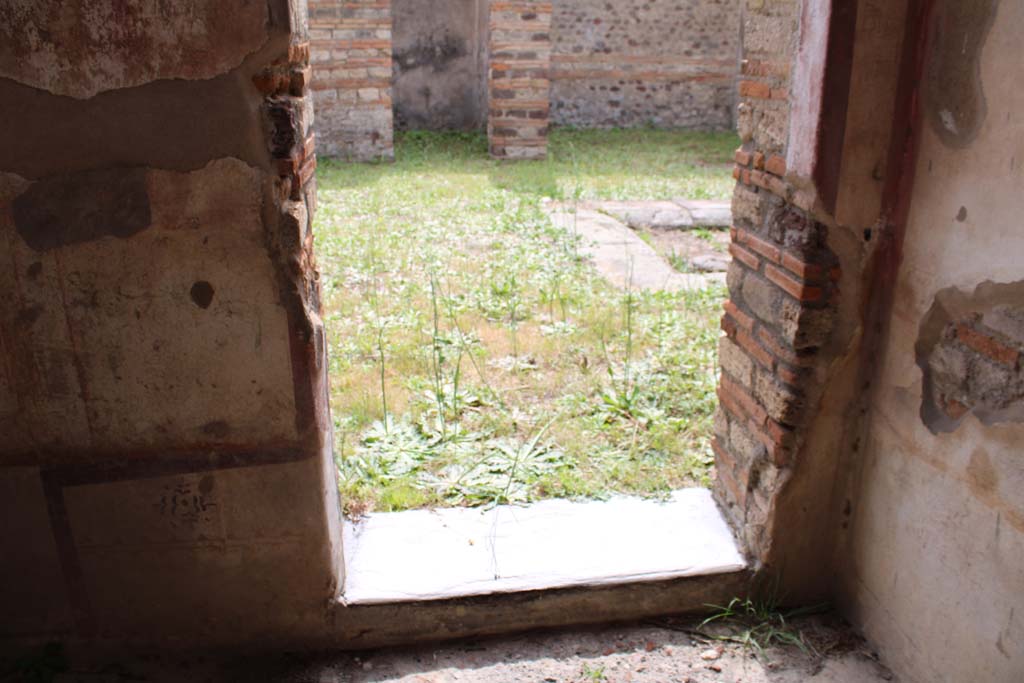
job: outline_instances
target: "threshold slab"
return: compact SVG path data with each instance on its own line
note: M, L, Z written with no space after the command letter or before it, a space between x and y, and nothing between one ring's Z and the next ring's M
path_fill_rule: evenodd
M676 490L666 502L624 497L603 501L576 502L552 499L525 506L500 506L490 509L459 508L371 514L355 522L344 522L345 586L342 601L346 606L449 599L473 596L585 586L603 586L735 572L746 566L731 532L706 488Z

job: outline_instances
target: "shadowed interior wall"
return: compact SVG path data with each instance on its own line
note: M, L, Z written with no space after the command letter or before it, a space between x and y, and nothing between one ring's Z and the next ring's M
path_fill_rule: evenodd
M400 129L454 130L480 130L486 125L487 40L488 0L393 0L393 91L395 128Z
M850 493L847 523L841 526L843 591L848 609L904 681L1020 681L1024 675L1024 435L1021 353L1024 348L1024 228L1021 223L1021 193L1024 183L1024 92L1007 84L1021 80L1019 36L1024 29L1024 5L1015 1L936 4L925 65L920 146L901 264L893 295L893 308L873 383L860 475Z
M338 507L330 450L323 338L310 229L316 194L304 1L186 0L160 10L144 1L75 3L34 0L0 6L0 120L19 123L0 129L0 354L0 572L0 633L8 637L64 636L211 644L223 641L301 639L322 631L324 609L339 587Z

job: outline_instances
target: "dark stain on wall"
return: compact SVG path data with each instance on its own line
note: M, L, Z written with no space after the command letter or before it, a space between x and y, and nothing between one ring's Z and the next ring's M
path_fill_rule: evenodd
M251 115L251 103L260 94L252 88L248 69L203 81L165 80L130 88L104 92L86 100L76 100L0 78L0 121L18 123L0 127L0 147L3 170L33 179L60 172L118 166L144 166L183 171L199 169L215 158L235 157L253 165L267 164L263 130L259 118ZM40 141L46 141L48 149L60 149L61 154L40 154Z
M392 3L393 23L393 108L395 129L472 130L483 128L486 117L486 66L482 51L486 43L486 4L481 0L396 0Z
M37 251L45 251L69 245L93 241L107 236L127 238L149 227L152 221L144 168L111 168L68 173L48 177L35 183L13 201L12 212L17 232L30 247Z
M420 37L414 45L401 51L396 51L393 57L396 70L400 72L415 68L429 67L436 72L446 71L452 62L468 54L467 41L456 37L446 32L440 36L434 36Z
M459 69L460 62L470 55L468 41L452 35L446 31L444 34L421 36L411 47L394 52L394 76L396 80L406 75L415 80L417 84L411 88L399 88L400 97L396 98L394 108L396 126L400 129L435 128L451 126L462 128L476 106L475 102L476 94L471 86L471 74ZM447 83L440 82L436 79L444 79Z
M945 145L962 148L971 142L985 118L987 108L980 73L981 52L996 15L999 0L945 0L938 3L934 16L925 76L925 103L928 118L932 128Z

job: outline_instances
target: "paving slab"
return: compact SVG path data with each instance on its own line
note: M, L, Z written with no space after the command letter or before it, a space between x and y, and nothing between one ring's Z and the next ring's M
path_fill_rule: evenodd
M675 291L706 288L713 282L724 282L724 273L699 274L681 273L672 268L664 259L633 230L611 216L593 209L552 206L549 210L549 215L554 223L566 230L579 235L582 239L581 250L594 264L598 271L617 287L653 291Z
M580 208L600 211L613 217L634 229L687 229L697 227L729 227L732 223L731 201L718 200L697 200L681 198L670 200L637 200L621 201L617 200L584 202Z
M605 201L588 203L585 207L594 209L610 215L634 229L684 229L694 226L693 217L688 209L673 201L641 200L643 201Z
M693 225L707 227L726 227L731 226L732 222L731 202L719 200L698 200L682 198L672 200L690 214Z
M726 272L732 259L726 254L719 254L705 254L694 257L688 261L691 267L698 271L705 272Z

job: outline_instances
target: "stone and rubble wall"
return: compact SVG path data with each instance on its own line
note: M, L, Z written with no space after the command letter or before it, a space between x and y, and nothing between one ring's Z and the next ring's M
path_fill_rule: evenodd
M537 147L548 118L552 124L590 128L655 126L727 131L734 126L741 32L739 0L632 0L610 3L599 0L560 0L545 3L486 0L395 0L393 7L388 0L310 0L314 76L322 154L357 159L389 158L392 102L396 129L479 129L486 126L495 104L518 98L511 109L530 112L544 123L520 138L515 154L530 156L525 147ZM518 74L497 91L520 90L519 96L487 96L510 70ZM497 119L521 118L506 111ZM523 21L521 14L536 15Z
M551 77L551 115L553 124L588 128L653 126L727 130L733 126L736 82L741 38L739 0L557 0L553 3Z
M722 321L723 336L719 347L721 374L713 444L720 501L753 555L762 555L770 546L773 497L793 464L799 431L807 416L808 384L813 378L817 352L832 329L837 264L826 243L827 228L810 215L805 197L798 207L793 187L786 180L786 143L789 122L790 66L795 56L799 4L778 2L748 10L744 17L752 34L744 49L743 76L739 84L739 123L742 145L735 153L732 239L730 249L733 259L728 275L729 298ZM787 36L782 42L762 39L765 23L773 24L775 36Z
M392 25L391 0L309 0L309 25L314 73L312 83L317 115L316 129L321 153L326 156L362 161L393 158L392 65Z

